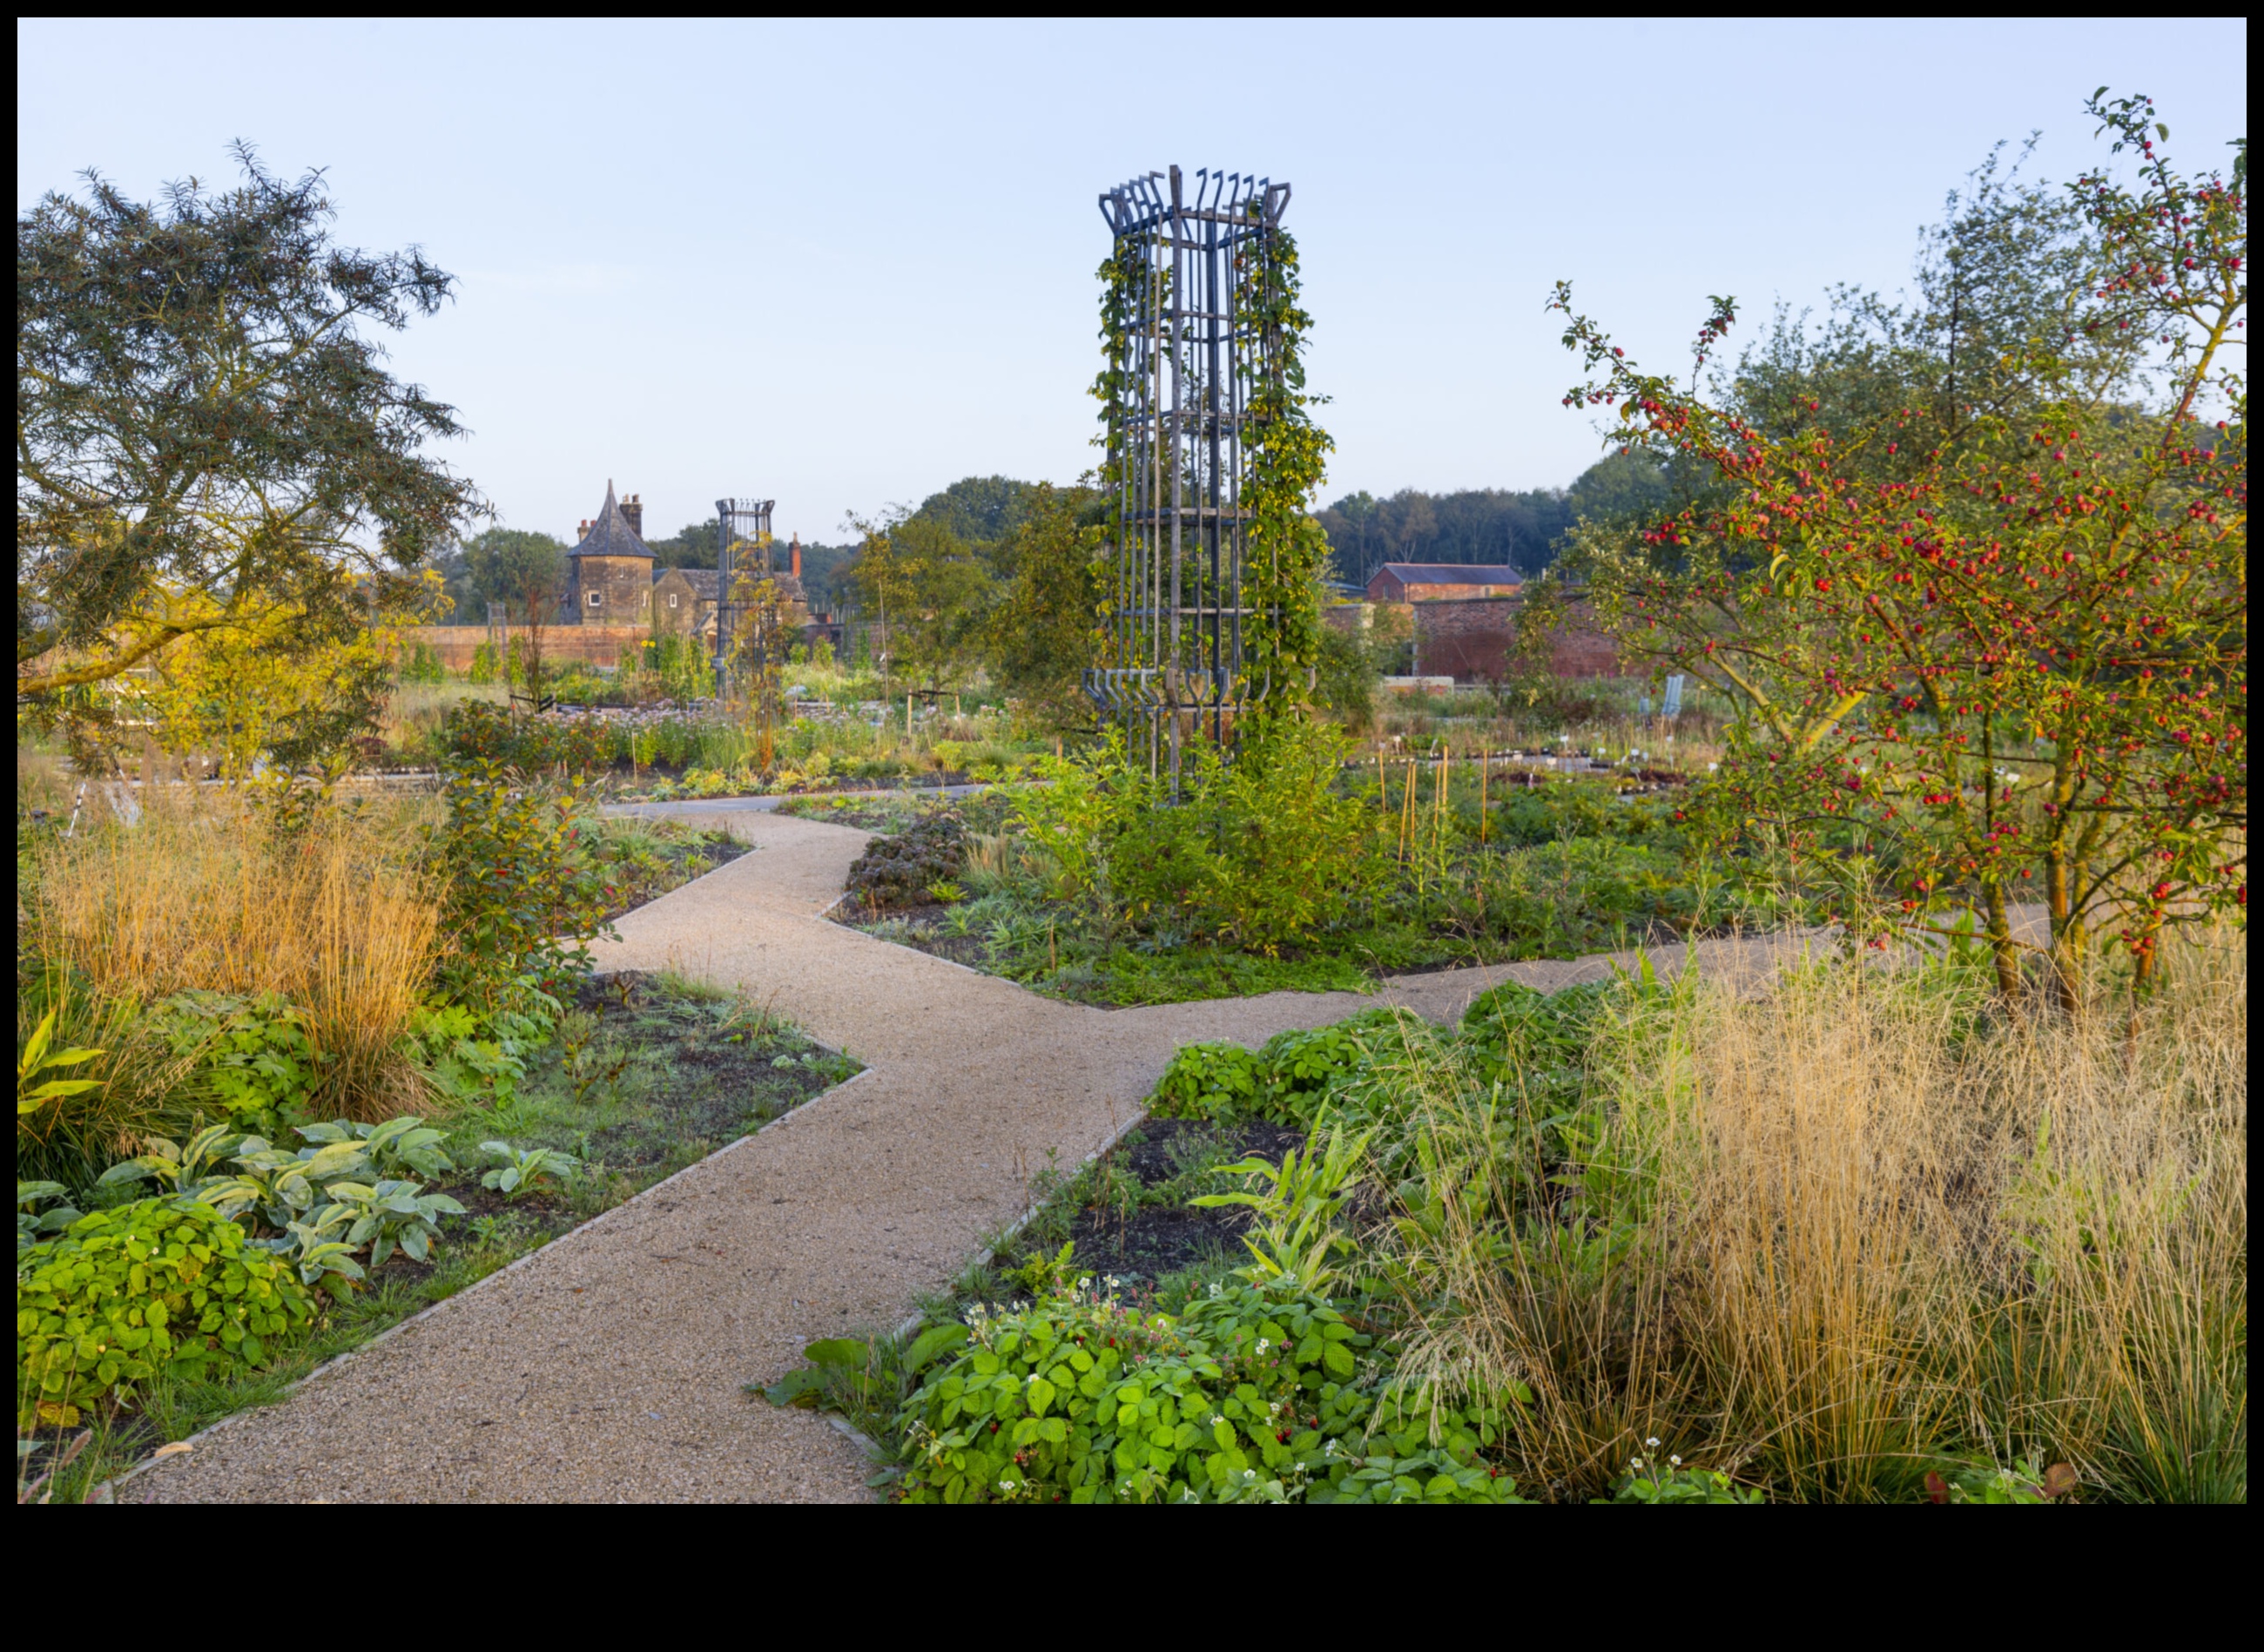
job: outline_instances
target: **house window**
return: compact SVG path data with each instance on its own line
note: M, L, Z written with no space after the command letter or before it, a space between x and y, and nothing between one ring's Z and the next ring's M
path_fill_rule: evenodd
M672 608L678 608L678 593L671 592L669 595L669 606Z
M588 606L594 608L602 605L602 593L593 591L588 593L587 600Z

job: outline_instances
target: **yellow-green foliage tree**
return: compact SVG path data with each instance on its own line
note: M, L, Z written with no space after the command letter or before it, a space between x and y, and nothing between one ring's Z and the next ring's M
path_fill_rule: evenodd
M979 553L941 522L896 510L875 520L852 522L863 539L858 555L839 577L882 629L886 678L932 696L961 683L977 659L992 579Z
M18 700L36 715L83 730L100 721L109 700L91 691L156 661L188 637L227 632L302 654L350 643L421 562L483 507L469 484L424 451L429 440L460 433L452 409L388 374L374 331L398 331L450 296L454 280L415 251L372 255L333 244L321 175L279 180L240 145L241 185L215 193L193 179L170 186L156 203L136 202L93 173L82 197L49 193L18 220Z
M196 593L173 597L171 611L192 624L171 647L153 655L150 671L130 677L120 699L147 714L158 744L168 752L201 754L230 782L250 778L265 761L286 768L345 757L384 698L400 648L399 628L425 621L444 599L439 575L428 570L415 583L394 589L402 605L371 616L371 622L339 637L317 632L313 643L301 638L305 615L294 606L278 604L258 612L241 611L234 623L207 628L192 623L215 604Z

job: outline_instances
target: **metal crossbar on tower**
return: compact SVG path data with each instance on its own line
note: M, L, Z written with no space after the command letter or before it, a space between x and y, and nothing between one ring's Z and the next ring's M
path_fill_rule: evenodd
M718 578L715 668L718 700L729 699L730 656L737 635L741 602L734 586L743 575L763 579L776 571L772 565L772 516L774 500L718 499Z
M1168 762L1176 789L1183 734L1228 740L1238 717L1268 696L1271 680L1251 681L1244 668L1247 632L1270 617L1244 606L1245 442L1253 398L1282 372L1271 333L1256 319L1291 186L1253 176L1197 170L1190 186L1178 166L1129 180L1099 197L1114 239L1108 458L1102 484L1110 497L1114 540L1100 662L1083 680L1096 706L1147 746L1152 772Z

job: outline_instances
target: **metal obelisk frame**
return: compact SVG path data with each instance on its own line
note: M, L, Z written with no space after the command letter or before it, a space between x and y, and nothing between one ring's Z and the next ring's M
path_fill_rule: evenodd
M1104 719L1121 723L1136 750L1144 742L1152 773L1168 766L1176 796L1184 738L1201 733L1224 743L1241 716L1268 695L1270 680L1251 681L1244 670L1245 632L1270 617L1242 606L1248 515L1244 507L1244 440L1252 396L1281 371L1268 332L1253 319L1292 189L1267 179L1199 169L1189 184L1177 166L1128 181L1099 197L1114 237L1121 331L1110 367L1114 390L1104 489L1110 495L1114 540L1099 662L1084 681Z
M718 500L718 579L715 669L717 701L729 701L730 654L737 635L740 605L735 600L735 583L742 572L751 572L757 579L771 576L773 500L722 499Z

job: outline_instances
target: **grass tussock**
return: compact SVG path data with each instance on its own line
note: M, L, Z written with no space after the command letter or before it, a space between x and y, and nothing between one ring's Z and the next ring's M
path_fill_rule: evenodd
M37 848L25 901L31 947L47 974L69 979L65 1001L79 1000L96 1029L122 1004L149 1004L177 992L200 989L238 994L280 993L307 1012L308 1040L323 1062L325 1101L344 1117L381 1120L418 1100L417 1076L402 1054L402 1038L430 978L437 942L439 900L415 858L415 804L320 811L312 823L294 829L240 798L210 797L186 802L150 801L139 825L86 824L71 838L51 837Z
M1398 1075L1422 1166L1389 1244L1418 1316L1404 1371L1449 1389L1523 1385L1532 1403L1513 1408L1527 1483L1572 1496L1600 1492L1647 1442L1807 1501L1907 1498L1945 1461L2070 1461L2094 1495L2146 1501L2246 1501L2246 963L2239 936L2220 933L2181 950L2169 986L2135 1019L2112 993L2076 1019L1999 1020L1977 976L1943 966L1894 973L1817 965L1757 999L1694 981L1624 1000L1594 1051L1589 1102L1546 1121L1476 1093L1453 1059L1410 1042Z

